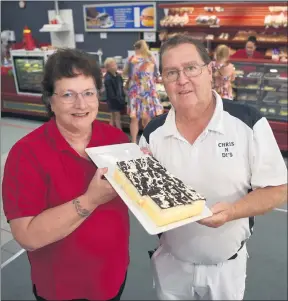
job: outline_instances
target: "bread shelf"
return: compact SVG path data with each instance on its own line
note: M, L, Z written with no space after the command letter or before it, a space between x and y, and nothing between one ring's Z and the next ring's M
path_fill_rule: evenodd
M246 42L246 40L242 40L224 39L215 39L211 40L207 40L205 41L209 41L213 43L226 43L231 45L232 44L239 44L244 45ZM258 46L265 46L263 45L272 46L276 46L274 45L281 46L287 46L287 40L286 42L282 41L257 41Z

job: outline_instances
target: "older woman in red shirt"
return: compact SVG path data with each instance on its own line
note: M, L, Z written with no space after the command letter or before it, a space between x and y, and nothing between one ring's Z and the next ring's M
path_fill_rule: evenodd
M108 169L98 169L86 155L85 148L129 142L127 136L120 130L95 120L99 107L98 91L101 87L101 70L89 55L78 50L67 49L58 51L50 56L45 66L43 85L43 99L51 116L51 120L17 142L10 151L5 168L3 182L3 201L5 213L16 241L27 250L30 263L34 293L37 300L119 300L124 287L129 260L129 220L127 208L111 186L103 177Z
M265 58L263 54L257 51L256 52L257 45L257 41L256 37L252 36L250 36L247 41L245 47L245 49L241 49L235 52L230 58L236 59L263 59Z

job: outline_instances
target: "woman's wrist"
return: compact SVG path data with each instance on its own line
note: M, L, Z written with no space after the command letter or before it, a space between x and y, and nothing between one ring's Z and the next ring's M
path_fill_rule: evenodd
M97 206L97 205L90 201L89 196L85 194L84 194L74 199L72 202L75 207L77 214L82 217L87 217L94 211Z

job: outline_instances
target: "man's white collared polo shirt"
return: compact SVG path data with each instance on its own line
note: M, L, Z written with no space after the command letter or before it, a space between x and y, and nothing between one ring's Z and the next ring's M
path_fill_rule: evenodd
M270 186L276 186L287 183L287 169L284 161L267 119L261 116L256 109L236 102L223 102L220 96L215 91L216 101L216 107L212 118L206 128L192 145L179 134L175 122L175 112L173 108L168 112L152 120L145 129L139 143L141 147L148 147L156 159L173 174L207 198L207 206L209 207L218 202L234 202L245 196L249 191L259 188ZM227 223L219 228L212 228L195 223L190 224L164 233L161 238L161 244L177 258L181 260L193 263L212 264L218 263L228 259L238 251L242 242L246 241L251 235L254 222L254 218L244 218Z

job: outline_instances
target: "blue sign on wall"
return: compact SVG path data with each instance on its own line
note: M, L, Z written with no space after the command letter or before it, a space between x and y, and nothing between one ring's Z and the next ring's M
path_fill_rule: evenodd
M116 4L99 4L85 5L83 6L84 14L84 26L86 31L101 31L99 32L110 31L156 31L156 7L155 3L122 3L118 5Z

